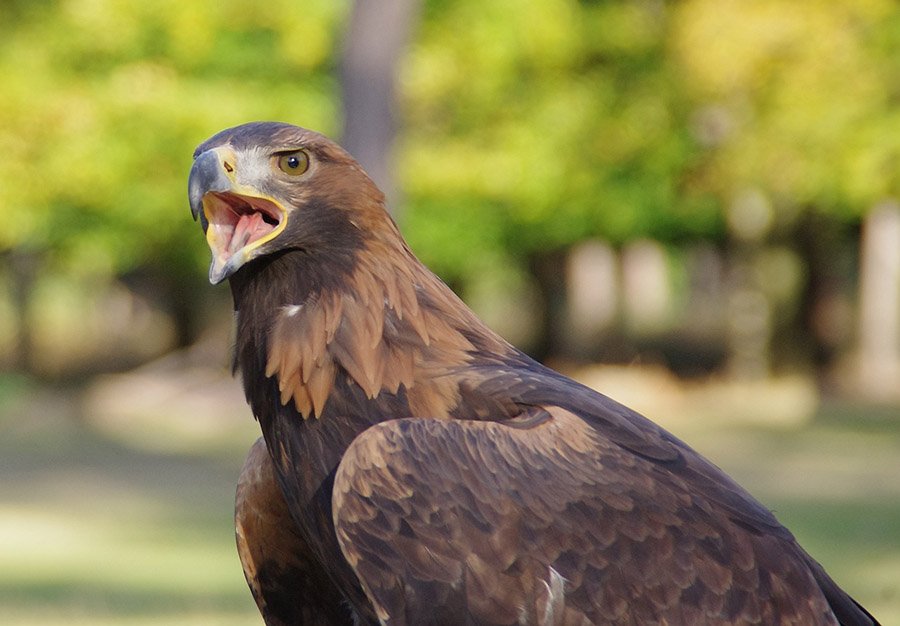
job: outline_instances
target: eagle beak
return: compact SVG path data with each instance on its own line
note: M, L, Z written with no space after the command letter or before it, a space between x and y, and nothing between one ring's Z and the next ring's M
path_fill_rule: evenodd
M188 188L191 211L195 220L199 219L203 227L212 256L208 280L213 284L218 284L236 272L240 267L261 254L260 247L280 234L287 222L287 211L278 201L260 192L253 186L239 182L236 156L230 148L220 147L204 152L195 158L190 174Z

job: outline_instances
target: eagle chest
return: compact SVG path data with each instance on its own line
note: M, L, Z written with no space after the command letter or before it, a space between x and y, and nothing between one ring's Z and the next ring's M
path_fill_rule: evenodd
M342 554L335 532L332 514L332 495L334 475L343 454L356 435L371 424L350 418L339 420L314 419L304 420L298 415L287 415L290 411L282 410L270 416L260 416L259 420L275 470L277 479L292 519L323 576L336 584L349 604L361 615L367 615L372 611L356 576Z

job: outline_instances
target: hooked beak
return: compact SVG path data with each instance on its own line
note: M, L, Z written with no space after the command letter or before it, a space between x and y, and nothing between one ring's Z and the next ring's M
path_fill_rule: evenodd
M209 276L211 284L217 284L230 276L246 263L260 254L260 247L281 233L287 222L287 211L278 201L260 192L252 186L237 181L237 158L229 147L219 147L208 150L195 158L190 174L188 188L191 211L195 220L199 219L204 230L212 255Z

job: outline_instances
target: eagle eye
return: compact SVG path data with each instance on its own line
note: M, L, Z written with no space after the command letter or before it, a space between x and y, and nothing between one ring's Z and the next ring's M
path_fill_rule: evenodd
M303 150L297 150L277 155L277 161L278 167L285 173L291 176L297 176L302 174L308 170L309 164L309 155Z

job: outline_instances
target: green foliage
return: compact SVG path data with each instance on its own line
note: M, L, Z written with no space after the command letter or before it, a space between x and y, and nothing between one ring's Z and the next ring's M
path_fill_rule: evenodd
M900 8L889 0L814 0L800 5L783 0L688 0L684 2L540 0L425 0L410 48L399 69L403 127L395 156L406 205L404 227L417 251L446 276L461 280L499 261L518 262L538 250L563 247L590 236L620 243L643 235L671 242L725 236L725 208L746 193L761 194L788 224L803 210L825 211L853 222L877 200L897 195L900 116L894 105L900 95ZM0 202L6 217L0 236L0 251L20 246L49 254L62 268L88 275L117 274L151 263L203 269L207 253L187 221L183 187L193 146L220 128L254 119L283 119L337 135L336 55L349 3L326 0L269 3L94 0L4 2L9 18L0 25L0 154Z
M269 2L259 7L235 0L217 3L96 1L74 0L21 6L17 21L0 25L0 72L4 76L0 110L0 144L4 165L0 172L0 204L7 216L0 234L0 249L21 246L48 253L64 269L90 275L119 273L149 263L174 262L202 267L206 254L189 222L185 198L185 180L194 146L217 130L253 119L288 119L334 131L334 82L331 76L333 48L343 7L324 0L305 3L301 14L291 2Z
M778 0L755 2L696 0L681 3L544 0L493 2L489 7L476 0L429 3L425 21L402 71L408 125L400 154L400 172L410 205L409 228L414 245L431 262L454 275L482 265L472 256L496 257L498 249L513 257L546 248L562 247L586 237L602 237L616 243L643 236L674 242L686 238L721 238L725 233L724 211L741 194L756 193L778 210L778 223L789 228L802 210L824 211L853 222L876 201L898 194L899 116L894 107L900 88L895 45L900 37L900 8L885 0L795 3Z
M669 239L690 235L714 236L721 228L715 204L702 189L692 188L687 173L698 149L687 131L687 110L666 55L665 21L650 4L620 3L580 4L563 0L482 3L473 0L433 5L402 71L407 124L400 156L400 174L411 205L409 230L415 247L430 261L450 273L466 272L467 265L482 265L471 257L504 251L513 256L567 245L593 235L619 242L646 235ZM425 220L439 222L441 227L427 227Z
M858 215L875 203L900 191L897 163L900 156L900 119L896 107L900 78L896 57L900 20L898 5L888 0L819 0L800 4L773 0L749 3L732 0L692 0L678 10L670 48L680 67L685 88L697 106L699 126L706 125L709 184L725 200L742 188L760 188L782 207L810 207L849 216Z

